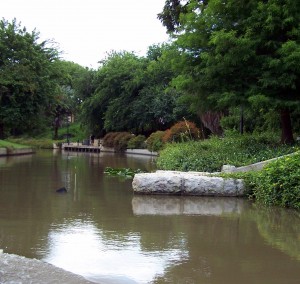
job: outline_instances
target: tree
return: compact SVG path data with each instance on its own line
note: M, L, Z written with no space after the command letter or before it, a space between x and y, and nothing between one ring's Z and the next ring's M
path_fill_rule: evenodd
M102 61L102 65L96 73L95 80L95 90L92 96L86 99L82 106L82 122L89 127L91 131L98 135L103 135L105 131L122 131L134 129L137 122L132 119L130 115L131 111L131 106L143 84L141 80L146 61L142 58L138 58L134 53L126 52L110 52L106 59Z
M46 118L45 114L57 89L57 84L55 80L57 76L54 66L54 62L58 59L59 53L47 40L38 44L39 34L35 30L30 33L14 20L10 23L4 19L0 21L0 138L3 138L5 134L18 134L26 132L32 132L43 127Z
M195 98L194 103L206 110L223 110L236 105L242 108L259 106L277 109L281 117L282 143L293 143L292 128L290 118L290 110L295 108L299 101L300 49L300 26L299 1L283 0L273 0L267 1L253 0L249 1L219 0L202 1L198 0L182 1L167 1L163 11L159 17L176 40L176 45L185 59L180 68L183 73L174 80L175 85L190 94L194 94Z
M152 45L149 49L147 58L139 57L132 53L126 52L113 52L108 55L97 72L95 80L95 91L92 96L86 99L82 106L82 119L92 132L100 136L109 131L127 131L139 134L147 134L160 129L165 129L169 127L184 116L188 116L186 108L179 103L181 93L170 87L169 84L174 75L170 63L170 54L173 52L168 45Z
M144 85L135 101L133 102L132 111L132 115L139 123L138 129L139 129L146 134L159 130L165 130L170 127L179 120L181 120L185 117L189 118L190 112L186 105L181 102L182 93L171 86L170 83L175 75L175 72L172 67L172 62L177 59L176 55L177 52L171 45L163 44L161 45L153 45L149 47L147 55L148 62L147 67L144 73Z
M78 117L80 111L80 107L84 99L90 96L93 91L93 87L92 83L94 71L83 67L73 62L59 60L55 62L55 67L59 76L57 80L58 86L56 94L49 110L52 118L53 116L54 134L54 139L58 139L58 130L64 120L69 116Z

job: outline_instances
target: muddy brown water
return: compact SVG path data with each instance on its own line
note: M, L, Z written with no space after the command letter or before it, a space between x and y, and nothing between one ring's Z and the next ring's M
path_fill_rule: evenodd
M33 155L0 158L0 247L4 252L39 259L82 276L97 283L223 283L273 283L300 283L300 213L292 210L273 208L261 208L247 199L164 196L134 196L130 185L133 180L107 176L103 172L106 167L127 167L150 171L154 169L153 158L145 156L126 156L107 153L94 154L84 153L66 153L47 151L41 151ZM69 191L65 194L59 194L54 191L64 185Z

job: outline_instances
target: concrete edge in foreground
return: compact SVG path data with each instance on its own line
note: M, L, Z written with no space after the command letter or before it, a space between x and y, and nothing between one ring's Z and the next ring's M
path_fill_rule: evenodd
M86 284L93 283L80 276L64 270L53 265L36 259L31 259L16 255L12 254L2 253L0 249L0 284L23 283L39 283L48 284L53 283L76 284Z

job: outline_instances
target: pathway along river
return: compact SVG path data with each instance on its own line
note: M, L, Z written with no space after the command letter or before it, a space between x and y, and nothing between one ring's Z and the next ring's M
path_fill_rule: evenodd
M0 247L4 252L39 259L82 276L96 283L181 283L203 283L230 284L241 283L286 284L299 283L300 275L300 212L288 210L259 208L247 200L226 198L177 197L155 196L134 196L131 187L132 179L124 180L103 174L105 167L128 167L149 170L153 168L152 158L144 156L122 156L106 153L94 154L41 151L34 155L4 158L0 158ZM70 191L66 194L56 194L55 190L63 185Z

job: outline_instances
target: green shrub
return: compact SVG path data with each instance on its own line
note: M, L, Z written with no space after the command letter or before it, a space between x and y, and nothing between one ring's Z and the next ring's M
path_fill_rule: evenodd
M166 131L164 136L163 138L164 142L182 142L194 140L198 140L200 137L200 132L199 130L194 123L186 120L178 122L174 125L168 130Z
M300 209L300 152L297 152L296 154L284 157L277 160L267 165L259 172L253 176L253 181L254 185L253 194L257 201L266 205L274 205L284 207L288 207L298 209Z
M115 137L119 135L121 133L119 132L110 132L108 133L104 136L103 141L102 143L104 147L108 147L112 148L114 147L114 143Z
M165 143L163 141L163 137L165 133L164 131L157 131L155 132L154 132L147 138L146 143L147 149L152 152L156 152L162 149Z
M113 146L116 152L122 152L126 150L128 146L128 141L132 138L132 134L128 132L120 132L115 136Z
M131 138L128 142L127 148L128 147L130 149L142 149L146 148L146 144L145 143L146 137L143 135L139 135L135 136L131 137Z

